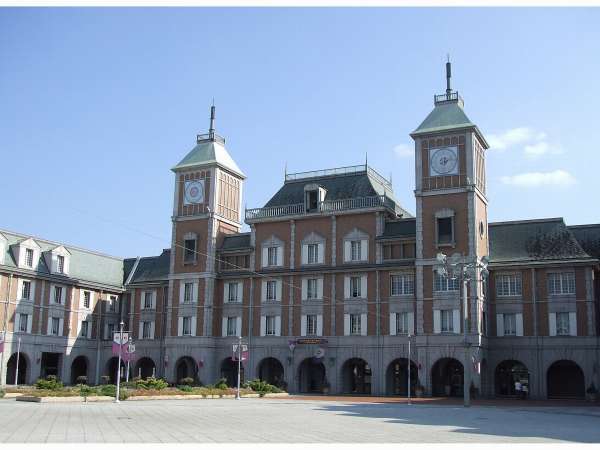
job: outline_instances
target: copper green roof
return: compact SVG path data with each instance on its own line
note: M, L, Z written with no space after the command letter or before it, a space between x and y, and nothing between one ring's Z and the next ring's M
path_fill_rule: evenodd
M423 134L449 130L457 128L475 127L475 124L471 122L460 105L456 102L450 102L438 103L425 119L412 134Z
M244 174L225 148L224 144L217 140L204 139L206 140L200 140L196 146L175 166L171 169L175 171L195 167L218 165L244 178Z

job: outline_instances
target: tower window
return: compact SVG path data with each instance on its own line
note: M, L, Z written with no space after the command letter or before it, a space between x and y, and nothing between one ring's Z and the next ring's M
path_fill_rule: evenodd
M442 218L437 218L437 244L450 244L454 242L453 235L453 217L446 217Z
M184 263L194 263L196 260L196 239L185 239L184 244Z

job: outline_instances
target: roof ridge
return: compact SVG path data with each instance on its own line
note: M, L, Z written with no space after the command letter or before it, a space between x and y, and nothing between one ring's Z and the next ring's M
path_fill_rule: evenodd
M0 234L9 234L20 238L29 239L29 238L47 244L66 247L67 249L71 249L98 256L114 259L120 261L124 261L125 258L107 254L92 250L87 249L66 243L62 243L31 235L28 235L17 232L9 231L11 230L0 229Z
M600 223L596 223L598 224L589 224L571 225L567 225L568 228L587 228L596 227L600 227Z
M522 224L533 223L542 223L555 222L559 222L559 221L564 223L564 218L560 217L554 218L532 219L527 219L511 221L493 222L489 222L487 226L506 225Z

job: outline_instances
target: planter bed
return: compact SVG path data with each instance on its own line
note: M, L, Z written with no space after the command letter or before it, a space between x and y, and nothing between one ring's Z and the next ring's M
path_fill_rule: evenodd
M71 403L94 402L106 402L115 400L113 397L103 396L91 396L87 397L75 396L68 396L60 397L58 396L48 397L25 395L21 395L15 398L16 401L20 401L40 403Z

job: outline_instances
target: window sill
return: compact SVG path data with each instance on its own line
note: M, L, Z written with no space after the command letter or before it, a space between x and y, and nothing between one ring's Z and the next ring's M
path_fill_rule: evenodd
M197 264L197 260L193 260L195 261L184 261L183 264L185 266L192 266Z
M456 247L456 243L454 240L453 242L445 243L436 243L436 247L439 248L454 248Z

